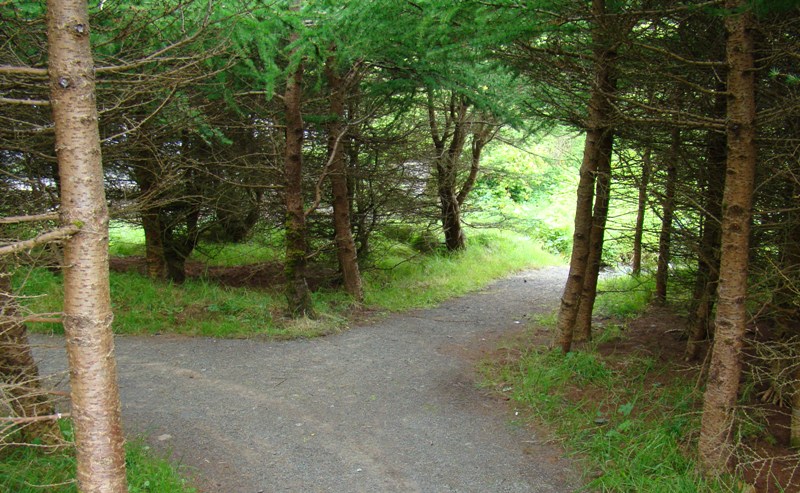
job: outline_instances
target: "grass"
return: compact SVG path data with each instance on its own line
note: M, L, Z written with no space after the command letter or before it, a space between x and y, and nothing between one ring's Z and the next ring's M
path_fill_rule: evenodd
M680 380L661 383L657 377L657 366L648 358L631 359L620 364L611 364L593 352L573 352L563 356L560 351L541 348L527 351L516 364L499 367L486 365L483 370L489 384L500 389L516 403L526 409L529 418L543 421L563 440L567 448L585 461L587 490L610 492L723 492L736 491L723 479L705 479L698 472L690 451L694 448L694 441L685 437L696 437L699 426L699 414L696 410L702 397L691 384Z
M389 310L399 310L432 306L449 298L482 288L493 280L518 270L528 267L562 264L563 259L547 252L526 237L506 232L484 232L471 234L468 248L460 253L410 257L412 253L406 247L396 246L382 258L377 268L365 273L366 304Z
M692 381L670 376L653 358L639 354L602 356L596 348L605 341L625 337L619 323L608 323L595 337L594 343L584 351L574 351L566 354L544 347L523 347L514 349L521 355L517 360L502 363L486 362L481 366L486 385L498 389L515 403L519 411L529 419L542 422L564 442L566 448L583 463L586 472L584 491L673 493L720 492L739 491L735 482L729 478L706 479L699 474L692 454L699 431L701 394ZM652 287L651 281L627 276L603 281L597 305L604 314L627 318L641 314L646 307ZM536 320L538 326L554 326L554 318L543 317ZM633 288L634 294L626 293L625 288Z
M603 279L598 282L598 294L595 304L595 312L607 317L612 317L618 319L628 319L636 316L643 312L650 302L655 288L655 279L651 276L641 276L624 275Z
M353 300L340 291L322 290L312 294L318 319L290 320L284 316L285 300L281 292L224 287L210 281L190 279L183 284L155 283L141 274L111 272L110 281L115 334L151 334L166 333L225 338L257 337L284 338L313 337L338 331L346 326L354 305ZM397 244L387 248L378 268L364 273L366 305L381 310L398 310L428 306L482 287L494 279L525 267L562 263L562 259L543 251L530 240L518 235L496 232L473 232L468 249L457 254L420 255L407 245ZM31 313L60 313L63 294L60 275L43 268L21 269L16 270L14 278L15 291L21 295L21 304ZM243 261L254 262L275 260L277 253L269 247L251 244L215 246L215 251L202 247L196 258L219 265L241 265ZM112 230L112 253L136 252L144 236L127 226L116 225ZM31 330L50 333L63 333L61 324L31 323Z
M8 447L0 451L0 491L20 493L77 493L77 487L74 481L76 465L73 448L66 447L54 453L44 453L35 447ZM195 489L188 486L180 474L180 470L165 460L153 454L147 445L137 440L126 444L126 456L127 476L130 493L196 493ZM71 429L67 420L62 420L61 425L66 437L70 437Z

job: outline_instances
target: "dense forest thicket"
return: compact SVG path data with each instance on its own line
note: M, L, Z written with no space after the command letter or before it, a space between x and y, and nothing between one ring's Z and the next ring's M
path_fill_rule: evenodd
M616 0L372 1L283 0L274 2L177 0L91 1L84 19L85 2L66 0L0 2L0 213L3 217L0 372L5 382L32 382L33 365L25 346L25 328L6 274L31 263L78 272L78 251L99 247L84 235L103 225L106 204L113 219L139 225L145 233L147 275L155 282L184 282L187 260L200 243L241 242L265 230L282 250L287 308L293 316L315 316L307 277L311 263L334 266L339 287L357 301L363 300L362 270L373 259L375 240L406 230L422 248L458 253L469 243L463 215L502 224L501 205L556 193L564 171L553 163L535 177L512 149L528 149L544 135L574 132L585 137L577 184L570 267L558 317L558 344L565 353L590 337L598 274L604 262L625 262L637 274L652 268L656 279L656 303L664 304L676 293L687 293L686 359L709 361L699 449L701 466L709 475L725 471L731 456L746 331L755 332L776 393L800 410L798 311L800 307L800 10L792 0L620 1ZM94 173L64 164L76 148L87 153L77 161L102 158L103 193L82 191ZM35 396L14 398L13 414L25 419L53 412ZM65 129L89 128L96 121L97 146L63 140ZM90 312L41 315L87 331ZM550 224L528 221L528 232L564 248ZM26 428L27 440L56 433L45 418ZM111 318L101 307L91 334L105 334ZM85 279L76 288L84 297L97 286ZM77 424L76 441L98 439ZM800 419L792 424L795 446L800 442ZM117 457L109 476L122 470ZM75 365L90 356L74 353ZM115 406L115 394L100 404Z

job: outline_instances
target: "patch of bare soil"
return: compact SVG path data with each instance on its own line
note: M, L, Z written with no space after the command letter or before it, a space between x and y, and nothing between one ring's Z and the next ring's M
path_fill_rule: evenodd
M789 425L791 409L763 402L758 398L766 388L757 389L749 394L754 397L745 405L749 418L758 419L762 428L748 434L739 445L740 452L736 466L748 484L753 485L752 491L762 493L800 492L800 468L797 452L789 447ZM649 375L647 383L666 384L677 379L693 382L700 386L704 380L704 362L686 362L684 356L686 341L682 336L686 320L665 308L653 308L641 317L628 323L623 337L599 346L598 351L614 365L636 357L647 356L653 358L663 370Z
M260 290L280 290L285 283L284 268L283 264L278 262L267 262L229 267L225 266L210 266L202 262L194 261L187 261L186 266L186 274L189 279L205 279L223 286L232 287L243 287ZM311 264L308 268L307 279L310 289L314 291L325 288L335 287L340 281L336 270L324 266ZM146 265L145 258L140 256L131 256L127 257L111 257L110 262L111 271L122 272L136 272L146 275Z

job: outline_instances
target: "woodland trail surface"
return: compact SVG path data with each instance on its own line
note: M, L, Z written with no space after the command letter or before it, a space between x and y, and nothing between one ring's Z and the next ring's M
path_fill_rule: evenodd
M308 340L275 342L158 336L115 338L126 432L143 435L158 449L170 451L174 460L189 466L201 491L209 493L347 492L566 492L575 490L579 476L557 445L543 444L541 435L527 426L514 424L508 408L476 387L475 363L482 350L490 350L497 339L520 328L528 316L555 308L566 277L565 267L527 271L497 282L480 292L446 302L436 308L406 312L358 326L342 334ZM36 336L37 356L46 374L64 368L63 339Z

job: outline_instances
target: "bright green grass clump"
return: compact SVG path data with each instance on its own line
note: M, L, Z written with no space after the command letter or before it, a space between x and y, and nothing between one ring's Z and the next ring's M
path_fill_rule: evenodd
M483 370L488 382L528 409L530 416L543 421L563 438L568 448L584 459L587 471L586 489L590 491L674 493L719 492L738 491L723 479L710 480L703 478L697 471L691 452L695 446L687 437L694 437L699 427L699 414L696 410L702 397L689 381L672 381L665 384L654 377L658 370L651 358L635 357L623 362L606 361L594 352L572 352L564 355L559 351L542 348L528 351L516 364L499 367L486 365Z
M595 305L595 312L607 316L621 319L633 317L644 312L651 300L655 287L655 279L651 276L641 276L624 275L600 280L598 284L598 294Z
M68 448L52 453L44 453L35 447L8 447L0 451L0 491L19 493L77 493L77 487L74 481L76 465L73 448ZM126 444L126 458L127 476L130 493L196 493L195 489L187 485L177 468L165 460L153 455L148 446L138 440ZM61 425L66 438L70 438L71 430L65 419Z
M469 237L468 247L463 252L412 257L401 245L380 260L378 268L365 274L366 303L390 310L398 310L430 306L442 301L483 287L493 280L523 268L562 264L564 260L545 251L537 244L525 237L511 233L487 232L475 233Z

